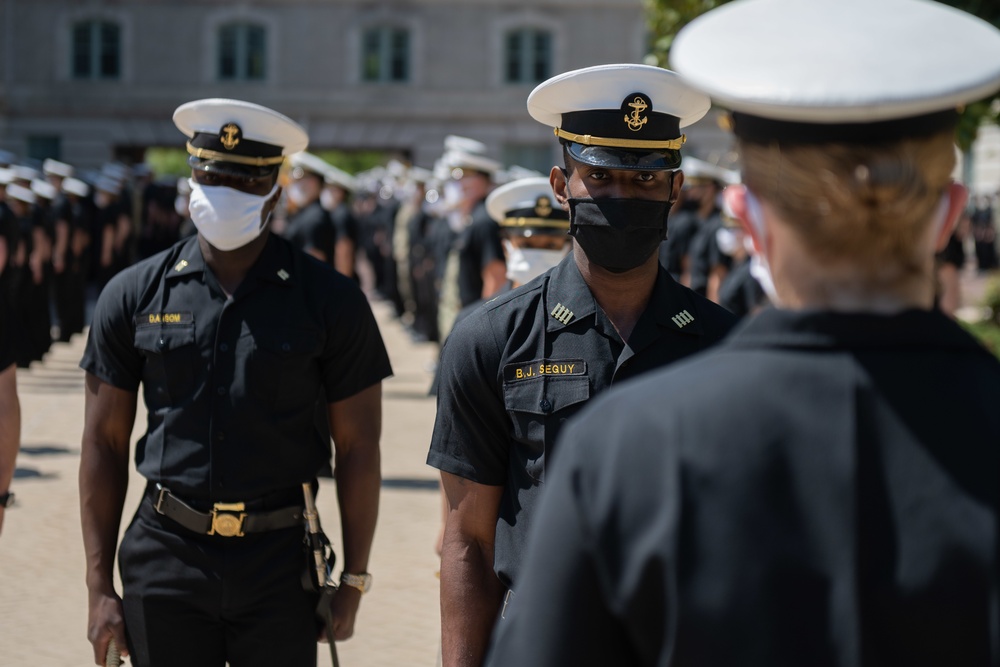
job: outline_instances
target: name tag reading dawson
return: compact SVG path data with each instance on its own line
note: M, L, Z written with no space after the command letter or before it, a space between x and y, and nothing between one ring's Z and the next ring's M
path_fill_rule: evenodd
M571 375L587 375L587 366L585 361L581 359L573 359L557 360L541 359L529 362L508 364L504 368L504 381L509 382L528 379L548 375L554 376Z
M178 313L177 311L170 313L153 313L137 315L135 319L136 326L166 325L176 325L191 324L193 321L193 313L189 312Z

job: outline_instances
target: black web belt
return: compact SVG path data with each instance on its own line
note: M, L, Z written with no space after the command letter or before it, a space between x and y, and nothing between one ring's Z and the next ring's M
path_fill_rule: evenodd
M245 503L215 503L211 512L202 512L193 508L172 494L167 489L157 485L150 499L156 512L171 519L192 532L208 535L218 535L226 537L241 537L248 533L258 533L304 525L303 507L295 506L270 511L252 512L245 511Z

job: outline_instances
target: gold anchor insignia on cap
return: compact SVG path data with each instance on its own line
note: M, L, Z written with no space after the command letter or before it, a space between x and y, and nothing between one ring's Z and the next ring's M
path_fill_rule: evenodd
M220 143L228 150L233 150L240 142L242 131L238 124L232 123L228 123L220 130Z
M574 313L560 303L559 302L550 314L553 318L565 325L569 323L574 318Z
M545 218L551 215L553 209L549 198L545 196L542 196L537 199L534 211L537 216L540 217Z
M188 261L182 259L175 265L174 270L177 272L181 271L189 265Z
M640 95L636 95L633 100L626 105L632 109L632 112L625 115L624 120L631 131L639 131L648 121L648 116L644 117L641 115L649 108L649 104Z
M687 325L694 321L694 317L686 310L683 310L671 318L674 323L678 328L682 328Z
M287 281L290 276L288 272L284 269L280 269L277 273L277 275L281 280L286 281Z

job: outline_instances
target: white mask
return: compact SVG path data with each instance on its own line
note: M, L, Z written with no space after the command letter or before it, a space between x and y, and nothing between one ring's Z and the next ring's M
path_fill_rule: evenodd
M772 304L779 305L779 301L768 261L763 253L763 246L766 242L766 230L764 225L763 212L759 201L750 190L746 189L746 198L748 222L752 225L757 233L758 240L762 247L762 251L754 253L751 259L750 272L760 285Z
M526 248L522 249L515 246L506 238L503 242L506 254L507 278L519 285L526 283L557 265L566 255L569 249L555 250Z
M294 181L289 184L286 191L289 200L295 207L300 209L308 203L308 193L304 184L300 181Z
M180 217L185 218L189 216L188 207L188 196L180 195L175 198L175 211Z
M734 255L740 246L740 241L736 232L729 228L723 227L716 231L716 241L720 251L724 254L730 257Z
M223 186L203 186L190 178L191 191L189 207L191 218L196 228L212 246L224 251L230 251L247 245L259 236L268 222L262 218L263 206L277 191L279 187L276 183L271 192L262 196L254 195Z
M337 204L336 198L333 192L328 189L324 189L320 195L320 201L321 205L326 211L333 211Z

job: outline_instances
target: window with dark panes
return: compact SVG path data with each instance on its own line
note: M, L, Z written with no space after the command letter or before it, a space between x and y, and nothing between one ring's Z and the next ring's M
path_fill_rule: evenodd
M504 71L506 83L538 83L550 78L552 69L552 37L549 31L535 29L517 29L507 33L505 43Z
M121 27L114 22L93 20L80 22L72 25L71 68L72 77L79 79L118 79L121 73Z
M408 29L385 27L377 27L365 31L362 38L361 75L363 81L374 82L407 82L410 77L410 35Z
M248 23L231 23L218 28L218 79L225 81L260 81L266 79L266 67L267 49L265 28L259 25Z

